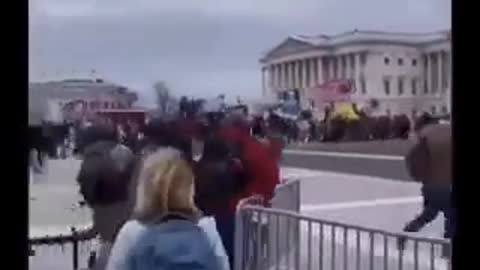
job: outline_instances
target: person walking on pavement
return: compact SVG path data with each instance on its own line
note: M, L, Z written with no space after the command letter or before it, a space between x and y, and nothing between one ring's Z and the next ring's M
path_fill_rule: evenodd
M406 225L403 230L406 232L417 232L422 229L425 225L431 222L442 212L445 218L444 238L451 239L455 232L455 210L451 202L452 178L452 149L451 124L437 124L433 118L425 114L417 121L415 129L417 134L417 142L407 155L405 159L408 171L411 177L422 184L421 190L423 198L423 208L422 212ZM406 239L403 237L398 240L398 245L399 249L404 249ZM447 257L450 253L448 248L443 248L442 255Z

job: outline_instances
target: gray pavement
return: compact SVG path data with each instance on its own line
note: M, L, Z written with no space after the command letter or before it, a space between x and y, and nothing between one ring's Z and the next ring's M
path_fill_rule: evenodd
M412 146L413 144L413 140L394 139L382 141L372 141L350 142L339 142L335 143L331 142L324 143L314 142L303 144L293 144L286 146L290 149L298 149L320 151L336 152L357 153L371 154L392 155L405 155Z
M286 166L328 171L374 176L387 178L395 180L403 180L410 181L404 162L400 160L377 159L361 157L331 156L292 154L286 154L283 155L282 165Z
M286 168L286 170L292 171L291 175L297 175L301 177L301 201L303 214L328 220L341 222L394 232L400 232L406 222L413 218L420 210L422 206L422 201L419 184L412 182L390 181L377 177L354 175ZM440 217L418 234L429 237L441 237L443 228L443 216Z
M75 179L77 173L80 165L80 161L75 159L69 159L65 160L48 160L47 169L44 174L35 174L33 180L30 184L29 189L29 221L30 225L29 234L30 237L36 237L48 235L69 234L71 225L81 228L90 224L90 212L88 208L80 208L76 205L81 199ZM35 252L35 256L29 257L29 269L46 270L65 270L72 269L73 264L72 253L72 245L46 245L34 247ZM79 265L81 269L86 268L88 259L89 252L95 247L95 241L88 241L80 244L79 249Z
M36 174L32 182L29 187L29 212L30 236L44 235L61 231L68 233L70 226L87 225L90 220L90 213L88 208L79 208L78 203L81 199L75 179L77 173L80 165L80 160L69 159L65 160L48 160L48 168L44 174Z

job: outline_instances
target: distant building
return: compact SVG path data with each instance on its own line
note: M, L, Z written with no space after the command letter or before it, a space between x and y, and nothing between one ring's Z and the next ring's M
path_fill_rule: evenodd
M393 33L374 31L360 31L356 30L338 35L296 36L289 37L267 53L260 61L262 65L262 82L263 96L285 96L285 92L295 90L304 109L316 101L318 86L334 80L349 80L354 90L351 99L361 107L370 105L373 99L379 105L375 112L377 114L405 114L410 117L424 111L436 114L450 114L451 76L451 45L450 30L424 34L404 33Z
M103 109L128 109L132 107L137 98L137 94L120 85L99 80L81 79L67 79L69 80L54 81L29 84L29 125L39 124L43 121L57 122L82 120L82 118L91 116L96 110Z

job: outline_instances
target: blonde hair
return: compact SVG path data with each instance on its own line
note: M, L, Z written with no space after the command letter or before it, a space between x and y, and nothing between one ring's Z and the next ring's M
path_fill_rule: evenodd
M136 204L134 211L134 215L137 220L146 223L151 223L172 212L182 214L192 218L197 218L200 213L194 203L194 176L191 167L182 157L180 152L172 148L162 148L149 155L144 161L139 175Z

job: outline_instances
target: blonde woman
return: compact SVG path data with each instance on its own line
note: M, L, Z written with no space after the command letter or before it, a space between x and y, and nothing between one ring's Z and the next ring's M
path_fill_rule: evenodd
M123 226L118 235L111 252L107 267L108 270L129 270L140 269L144 270L195 269L225 270L229 269L228 259L212 218L202 218L200 212L194 204L194 176L189 164L182 157L180 152L171 148L163 148L150 155L144 160L139 176L136 203L134 211L134 218Z

